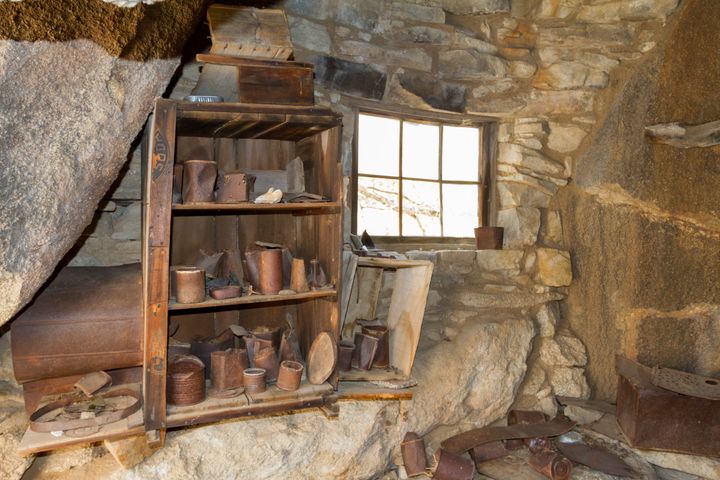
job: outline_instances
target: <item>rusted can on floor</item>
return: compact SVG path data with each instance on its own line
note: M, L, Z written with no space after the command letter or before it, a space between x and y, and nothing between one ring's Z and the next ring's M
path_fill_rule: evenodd
M254 175L248 175L243 172L235 171L237 172L227 172L218 176L217 183L217 203L235 203L248 202L250 192L255 179Z
M436 464L433 479L442 480L472 480L475 468L472 460L465 456L455 454L440 448L433 455Z
M283 390L290 391L295 391L300 387L302 374L304 368L301 363L293 361L283 361L280 365L277 381L277 387Z
M476 467L481 463L506 456L508 451L502 441L493 441L477 446L470 450L470 455Z
M216 351L211 353L211 378L213 388L217 391L223 391L238 388L243 386L243 371L248 368L246 355L244 350L236 349L233 348L222 351Z
M170 272L174 279L175 294L177 303L199 303L205 301L205 271L194 267L178 267Z
M373 361L373 366L380 368L385 368L389 367L389 356L390 352L389 345L389 332L386 326L376 325L378 326L366 326L362 328L362 333L373 336L378 338L378 346Z
M426 473L427 461L425 450L425 443L423 438L413 432L407 432L401 444L401 451L404 467L408 477L411 477Z
M185 204L191 203L214 202L214 190L217 174L217 166L215 162L207 160L186 160L184 164L182 191L182 199Z
M511 410L508 413L508 425L525 425L545 422L547 420L547 416L543 412L533 411ZM511 450L516 450L524 447L526 443L524 439L511 439L506 441L506 447Z
M271 347L265 347L255 353L254 362L255 367L263 369L266 371L266 383L272 383L277 380L278 368L277 355L275 349Z
M528 464L537 472L552 480L569 480L572 470L572 462L563 456L551 450L546 450L541 452L532 454L528 460Z
M361 333L355 333L355 347L352 359L352 365L363 370L371 370L373 361L380 340L374 336Z
M347 341L341 341L338 346L338 371L343 372L350 371L352 366L352 361L353 353L355 349L355 344L351 342Z
M250 394L261 393L266 390L266 371L261 368L248 368L243 373L243 383L246 393Z
M474 229L476 241L476 247L478 250L487 249L502 249L503 245L504 229L503 227L479 227Z
M202 361L198 358L189 354L188 356L177 357L168 365L167 394L168 403L175 405L192 405L201 402L205 399L205 367Z

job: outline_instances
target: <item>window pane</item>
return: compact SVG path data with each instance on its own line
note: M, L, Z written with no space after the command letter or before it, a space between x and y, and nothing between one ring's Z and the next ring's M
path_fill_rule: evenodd
M463 127L445 126L443 129L443 161L442 172L443 180L455 180L478 181L479 138L479 128Z
M388 235L395 236L399 235L399 180L393 180L363 177L358 177L358 200L357 233L361 234L366 229L370 235L383 236Z
M439 126L414 123L407 121L403 123L403 158L402 173L403 177L409 177L429 179L438 179L439 165L438 157L439 151Z
M474 228L478 226L478 185L463 185L443 184L443 232L445 237L474 237Z
M358 120L358 173L363 174L394 176L399 176L399 149L400 121L396 119L360 114Z
M434 182L426 182L403 180L403 213L402 217L403 227L403 236L441 236L440 217L440 199L439 184Z

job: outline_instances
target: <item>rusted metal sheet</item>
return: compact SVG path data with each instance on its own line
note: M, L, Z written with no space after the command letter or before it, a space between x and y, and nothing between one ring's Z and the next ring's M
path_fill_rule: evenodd
M709 456L720 457L720 401L679 394L656 386L652 382L652 369L623 357L617 357L616 366L619 377L617 401L617 418L618 424L632 446L639 448Z
M425 452L425 443L423 438L413 432L407 432L401 444L401 452L404 466L407 476L411 477L426 473L427 464L427 460Z
M528 460L529 465L536 471L542 474L546 477L552 480L569 480L572 470L572 464L568 459L553 451L546 450L541 452L532 454Z
M623 477L634 477L637 473L626 463L621 458L605 449L600 447L587 445L579 443L565 443L557 442L557 448L562 454L573 462L578 463L607 474Z
M677 393L713 400L720 400L720 380L715 378L702 376L673 369L655 367L652 371L652 383L661 388Z
M141 365L143 360L143 330L141 269L139 264L112 267L69 267L62 270L23 313L12 324L12 353L15 376L18 382L23 383L35 380L82 374L100 370L108 370Z
M504 427L483 427L458 434L443 441L441 445L444 449L454 453L461 453L483 444L500 440L541 437L552 437L560 435L572 429L576 424L568 419L558 417L550 421L546 422L527 425L515 425Z

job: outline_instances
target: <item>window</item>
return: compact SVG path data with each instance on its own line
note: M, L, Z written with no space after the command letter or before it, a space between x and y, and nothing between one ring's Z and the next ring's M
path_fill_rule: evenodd
M473 229L481 224L485 191L484 184L486 129L483 123L447 123L422 119L396 117L362 112L357 117L355 169L354 230L358 234L366 230L371 236L404 237L473 237Z

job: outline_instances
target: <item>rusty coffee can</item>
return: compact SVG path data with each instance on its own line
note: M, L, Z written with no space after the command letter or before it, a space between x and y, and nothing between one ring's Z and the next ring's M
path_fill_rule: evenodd
M217 166L215 162L207 160L186 160L184 164L182 191L182 197L183 203L191 203L214 202L214 190L217 173Z
M572 462L563 456L551 450L546 450L541 452L532 454L528 460L528 464L537 472L552 480L569 480L572 470Z
M338 362L337 366L339 372L346 372L351 370L352 361L353 353L355 349L355 343L347 341L341 341L338 346Z
M177 267L171 271L175 291L175 295L177 303L199 303L205 301L205 271L194 267Z
M408 477L411 477L426 473L427 463L427 459L425 451L425 443L423 438L413 432L407 432L401 444L401 451L404 467Z
M277 387L283 390L290 391L295 391L300 387L302 374L304 368L301 363L293 361L283 361L280 365L277 382Z
M261 368L250 368L243 371L243 383L246 393L250 394L261 393L266 391L266 371Z
M167 387L167 402L174 405L193 405L202 402L205 398L205 367L202 361L197 357L190 355L175 357L168 366Z
M436 463L435 470L433 474L433 479L444 480L472 480L475 468L472 459L449 452L439 447L434 454L434 459Z
M254 367L266 370L266 375L265 379L267 383L272 383L277 380L278 372L278 368L277 355L275 349L271 347L264 347L255 353L254 360Z
M258 285L259 293L266 295L276 295L283 287L282 252L280 249L265 249L257 252L258 258Z
M217 203L235 203L248 202L250 192L255 179L254 175L248 175L240 171L228 172L217 176Z
M376 325L378 326L366 326L362 328L362 333L377 337L379 341L373 361L373 367L385 368L389 367L389 332L386 326Z

